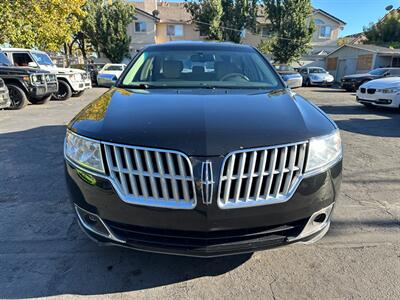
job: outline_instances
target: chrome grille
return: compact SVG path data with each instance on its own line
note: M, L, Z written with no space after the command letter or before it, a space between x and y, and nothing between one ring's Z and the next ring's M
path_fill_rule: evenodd
M111 177L116 186L114 186L122 200L126 202L140 205L184 209L191 209L195 207L196 201L195 187L191 162L187 156L179 152L162 150L158 149L126 146L104 143L107 163Z
M306 158L307 142L279 146L237 151L229 154L225 159L222 167L222 171L220 179L218 195L218 203L219 207L224 209L244 207L264 205L283 202L288 200L297 186L303 174Z

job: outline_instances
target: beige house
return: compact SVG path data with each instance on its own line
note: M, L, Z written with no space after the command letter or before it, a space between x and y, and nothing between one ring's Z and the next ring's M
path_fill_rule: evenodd
M130 1L136 6L136 20L129 26L128 30L132 38L131 48L131 52L134 52L146 45L177 40L202 40L204 39L196 29L195 24L191 22L191 16L186 10L184 6L184 2L159 2L156 0L145 0L143 1ZM339 19L320 9L314 9L313 16L316 25L316 29L312 43L312 50L309 54L310 58L324 57L337 48L337 40L340 32L346 24ZM262 15L257 18L258 25L256 34L246 29L243 34L242 43L256 46L260 43L262 39L268 38L270 33L268 23Z

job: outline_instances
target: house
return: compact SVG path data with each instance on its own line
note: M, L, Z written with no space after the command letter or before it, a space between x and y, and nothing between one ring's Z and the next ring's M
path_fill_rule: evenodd
M152 0L146 0L142 1L130 1L136 6L136 20L129 26L128 31L132 38L131 49L132 53L146 45L154 43L160 43L177 40L202 40L206 38L196 29L196 25L191 21L192 17L186 10L184 6L184 2L172 2ZM324 65L323 59L328 54L337 48L337 40L340 32L347 23L320 9L313 9L313 16L316 26L316 30L313 37L312 44L312 49L308 55L307 59L311 60L321 60ZM260 8L260 14L257 19L257 29L255 34L247 30L243 34L242 43L256 46L271 33L269 29L268 22L262 14Z
M184 2L157 2L157 0L146 0L142 1L131 1L134 5L136 9L135 20L128 27L128 31L132 41L130 47L131 53L135 52L146 45L162 43L170 41L183 40L200 40L204 39L196 29L194 24L191 21L191 16L186 10L184 6Z
M346 44L327 55L326 62L326 69L339 80L344 76L347 75L359 73L365 73L375 68L384 67L400 67L400 49L393 49L374 45L364 44L356 45Z

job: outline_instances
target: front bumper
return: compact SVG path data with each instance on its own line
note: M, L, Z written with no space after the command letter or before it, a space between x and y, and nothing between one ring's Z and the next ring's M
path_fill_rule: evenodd
M329 80L314 80L310 79L310 84L314 86L331 86L335 83L334 82L333 80L327 81Z
M105 87L113 87L111 86L115 85L116 81L111 78L103 77L98 76L97 78L97 82L98 86Z
M355 81L342 81L341 84L341 88L349 91L355 91L359 88L360 84L359 82Z
M47 85L47 93L49 94L56 93L58 90L58 82L48 82Z
M43 84L39 85L30 85L28 88L29 96L35 98L39 98L44 97L50 94L51 92L48 91L48 88L46 84Z
M140 206L126 203L119 199L110 182L102 177L92 176L95 180L89 182L77 170L75 166L66 161L66 180L73 204L77 211L82 210L94 215L92 219L100 218L98 222L103 222L111 234L100 235L88 229L80 217L79 222L86 233L99 242L132 248L139 250L171 254L207 257L227 255L250 252L287 245L298 242L310 242L326 233L330 223L330 211L322 228L307 235L302 235L307 224L315 213L330 207L334 204L341 183L342 165L341 161L330 169L320 174L303 179L291 199L286 202L278 204L229 210L223 210L218 207L215 194L213 203L209 205L198 202L196 207L192 210L178 210L163 208Z
M365 103L372 104L376 106L386 107L399 108L400 106L400 95L396 94L388 94L378 93L372 94L362 93L358 91L356 97L356 101L360 103Z

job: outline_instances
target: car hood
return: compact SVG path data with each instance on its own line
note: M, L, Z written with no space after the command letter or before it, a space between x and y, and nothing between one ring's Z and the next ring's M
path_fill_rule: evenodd
M4 74L13 75L22 75L31 74L42 73L46 73L48 74L50 72L36 68L23 67L7 66L0 66L0 75L6 75Z
M376 75L372 75L368 73L362 73L364 74L359 74L347 75L342 78L347 79L353 79L370 78L375 78L380 77Z
M335 126L320 110L303 98L287 90L282 90L269 93L251 90L208 90L204 89L188 90L127 90L115 88L107 92L80 112L69 124L69 129L81 135L94 139L122 144L178 150L193 156L217 156L224 155L234 150L304 141L312 137L325 135L333 131Z
M396 87L396 88L400 87L400 77L391 77L389 78L385 78L369 81L363 84L362 87L369 88L375 88L379 89L384 88L391 88Z
M316 77L321 80L325 80L331 78L333 78L333 76L328 73L311 73L310 76L311 78L311 76Z
M73 74L82 73L86 73L84 70L72 68L63 68L55 66L41 66L41 68L42 68L49 71L53 73L60 74Z

